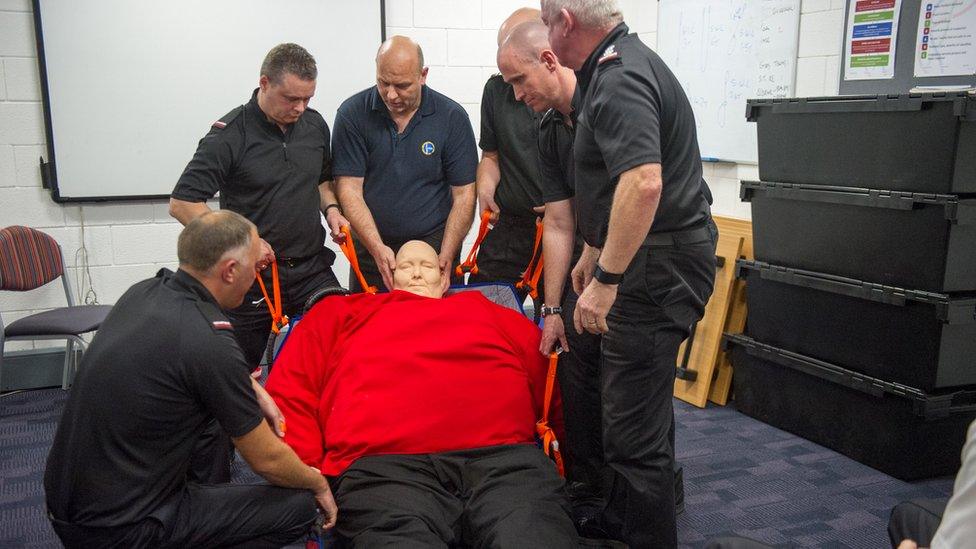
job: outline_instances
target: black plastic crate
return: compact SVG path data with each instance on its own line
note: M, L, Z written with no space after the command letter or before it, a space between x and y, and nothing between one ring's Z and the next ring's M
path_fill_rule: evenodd
M955 474L960 465L960 454L969 424L976 415L976 391L964 390L935 395L902 385L886 382L758 342L746 336L725 334L734 368L735 403L738 410L763 422L798 435L900 479L910 480Z
M898 287L937 292L960 292L976 290L976 199L965 199L957 196L783 183L743 181L740 196L751 204L755 258L761 261Z
M736 275L747 282L748 318L746 334L765 343L842 366L874 377L919 388L926 391L976 384L976 295L954 296L896 288L825 274L771 265L760 262L740 260L737 264Z
M759 171L761 180L837 186L857 185L870 188L951 194L976 192L976 96L963 92L940 93L768 99L756 99L747 101L747 119L757 122Z

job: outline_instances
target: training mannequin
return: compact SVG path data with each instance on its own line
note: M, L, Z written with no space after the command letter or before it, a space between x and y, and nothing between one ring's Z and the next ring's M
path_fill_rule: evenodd
M331 478L339 509L338 533L355 547L389 546L424 547L448 545L562 547L574 546L577 540L563 492L563 482L552 463L535 444L535 422L541 415L547 363L537 351L540 333L523 315L490 302L480 292L465 292L442 298L441 272L435 250L423 241L407 242L396 255L393 292L385 294L330 297L311 309L289 338L266 385L280 407L289 425L285 438L304 462Z

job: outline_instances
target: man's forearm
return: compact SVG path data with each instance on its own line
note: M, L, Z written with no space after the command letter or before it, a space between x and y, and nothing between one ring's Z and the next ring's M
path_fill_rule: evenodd
M481 210L488 209L489 204L493 202L493 198L500 180L501 175L497 151L484 151L476 173L476 188Z
M320 205L320 211L324 211L325 207L331 204L338 204L339 200L335 191L335 183L332 181L324 181L319 185Z
M185 226L191 221L202 215L211 211L206 202L190 202L173 198L169 199L169 214Z
M558 306L562 300L563 288L569 272L574 241L575 225L571 199L557 202L546 203L547 212L543 220L544 224L543 239L543 263L545 267L543 271L545 292L545 304L549 306Z
M646 164L624 172L620 177L613 199L610 215L607 237L599 258L599 265L608 272L621 273L625 271L648 233L653 222L660 199L662 182L660 164Z
M338 177L336 184L338 199L343 211L357 237L367 248L371 253L384 244L380 234L362 193L362 178L354 178Z
M464 238L470 229L474 218L475 194L475 185L472 183L467 185L452 188L453 203L445 225L445 230L440 252L442 256L456 257Z
M290 488L301 488L315 491L322 490L326 484L324 478L302 462L291 448L274 435L266 423L262 422L254 429L246 435L233 439L234 445L253 470L273 485Z

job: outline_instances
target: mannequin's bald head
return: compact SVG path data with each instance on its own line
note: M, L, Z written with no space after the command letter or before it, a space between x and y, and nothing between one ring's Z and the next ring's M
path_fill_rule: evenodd
M406 243L401 247L396 255L396 263L394 273L394 289L401 290L428 297L439 298L443 295L441 272L437 253L432 246L423 241L413 240Z

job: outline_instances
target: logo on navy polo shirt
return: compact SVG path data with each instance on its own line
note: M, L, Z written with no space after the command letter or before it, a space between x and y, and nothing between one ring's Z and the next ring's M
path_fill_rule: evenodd
M426 141L421 144L420 149L422 153L426 156L431 156L435 152L435 148L434 144L430 141Z

